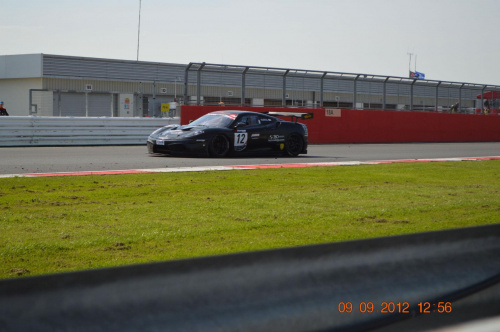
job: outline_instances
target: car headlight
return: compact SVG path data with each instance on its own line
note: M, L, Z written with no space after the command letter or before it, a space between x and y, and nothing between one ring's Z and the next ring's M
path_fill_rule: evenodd
M185 137L189 138L192 137L198 136L205 133L204 132L203 130L199 130L197 131L189 132Z

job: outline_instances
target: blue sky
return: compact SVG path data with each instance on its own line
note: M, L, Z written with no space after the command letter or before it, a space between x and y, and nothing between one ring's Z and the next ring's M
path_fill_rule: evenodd
M332 71L398 76L408 76L409 53L413 53L411 68L414 69L416 56L416 69L425 73L427 79L500 85L500 43L498 39L500 16L500 0L277 0L183 0L142 0L139 53L139 60L174 63L202 62ZM63 0L0 0L2 19L0 23L0 55L39 53L132 60L137 59L139 0L89 0L85 1Z

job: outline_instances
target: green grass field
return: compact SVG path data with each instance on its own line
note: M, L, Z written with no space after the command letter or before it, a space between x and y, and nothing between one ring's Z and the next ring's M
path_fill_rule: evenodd
M168 173L125 175L100 175L42 178L0 178L0 278L7 278L133 264L264 249L314 244L496 223L500 222L500 161L460 162L397 164L190 173Z

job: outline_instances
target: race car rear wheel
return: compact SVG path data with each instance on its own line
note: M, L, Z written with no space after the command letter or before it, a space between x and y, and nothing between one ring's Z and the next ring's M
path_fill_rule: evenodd
M210 156L215 157L225 157L228 153L230 149L230 144L228 138L224 135L215 135L210 142L208 148Z
M294 157L301 153L303 149L304 143L301 136L297 134L290 134L292 135L288 136L285 142L285 151L287 155Z

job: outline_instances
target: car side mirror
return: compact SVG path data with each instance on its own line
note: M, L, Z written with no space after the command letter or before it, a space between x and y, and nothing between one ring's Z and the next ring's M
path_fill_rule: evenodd
M238 122L235 126L235 128L240 128L246 126L246 123L242 122Z

